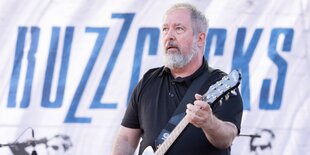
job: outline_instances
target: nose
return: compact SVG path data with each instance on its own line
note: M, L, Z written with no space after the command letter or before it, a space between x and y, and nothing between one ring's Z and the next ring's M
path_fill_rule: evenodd
M171 40L175 40L176 38L175 39L175 34L173 30L171 29L169 29L165 34L164 32L163 40L164 38L164 42L171 41Z
M175 39L175 33L173 29L169 29L168 33L167 31L167 36L170 40Z

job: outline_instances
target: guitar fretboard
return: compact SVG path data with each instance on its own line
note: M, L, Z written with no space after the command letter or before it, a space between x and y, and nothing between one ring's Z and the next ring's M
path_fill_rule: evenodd
M189 123L187 119L185 118L187 117L184 117L175 128L170 134L167 139L163 142L157 150L156 149L155 155L164 155L166 152L177 138Z

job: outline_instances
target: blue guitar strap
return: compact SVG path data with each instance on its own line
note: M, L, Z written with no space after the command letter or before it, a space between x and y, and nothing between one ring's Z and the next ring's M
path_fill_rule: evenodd
M195 100L194 96L199 90L202 87L203 83L210 83L212 82L210 76L219 71L218 69L214 70L213 68L209 67L208 66L208 71L206 71L194 80L186 92L184 96L176 109L163 130L161 132L155 141L155 146L157 147L164 142L164 141L169 135L172 131L177 125L184 117L186 115L185 111L186 109L186 105L189 103L193 103L194 99Z

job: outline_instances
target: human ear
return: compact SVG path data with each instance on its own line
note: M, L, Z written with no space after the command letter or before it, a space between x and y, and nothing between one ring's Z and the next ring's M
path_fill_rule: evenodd
M198 41L197 39L198 46L202 47L203 46L204 46L206 38L206 33L204 32L200 32L198 35Z

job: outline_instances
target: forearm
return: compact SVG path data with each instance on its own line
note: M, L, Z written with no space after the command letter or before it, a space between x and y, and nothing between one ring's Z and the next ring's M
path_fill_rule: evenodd
M225 122L220 120L213 115L212 121L206 126L202 128L206 136L211 143L212 144L216 147L224 149L224 148L228 148L232 143L237 134L237 129L235 125L229 122Z
M193 105L188 103L186 112L187 114L187 118L191 124L192 123L195 127L202 128L207 138L215 147L220 148L222 149L227 148L231 145L238 132L238 130L236 126L232 123L223 121L219 119L214 115L210 106L210 105L203 101L201 101L201 95L196 94L195 96L196 100Z
M112 149L112 155L130 155L134 154L135 150L137 147L140 139L141 131L140 129L133 129L121 126L115 142Z
M135 144L134 146L124 139L118 138L115 143L112 150L112 155L133 155L135 150L137 146Z

